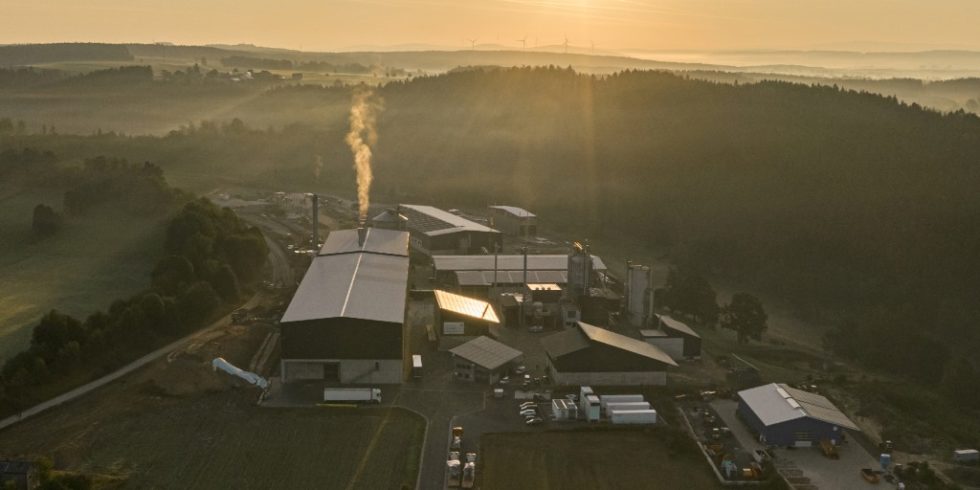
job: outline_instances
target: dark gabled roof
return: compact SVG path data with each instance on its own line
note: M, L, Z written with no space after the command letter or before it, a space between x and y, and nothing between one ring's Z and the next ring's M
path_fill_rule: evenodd
M700 338L700 335L698 334L686 324L675 319L667 315L656 314L660 324L663 329L667 329L685 335Z
M601 343L622 350L626 351L673 366L677 366L676 362L667 354L657 347L643 341L625 336L584 322L578 322L578 326L582 331L591 341Z
M458 346L450 350L453 354L476 364L488 370L493 370L498 368L523 356L523 353L504 344L485 336L480 336L473 340Z
M553 359L590 347L588 339L579 329L573 328L564 331L546 336L540 339L540 343L550 357Z
M496 324L499 320L492 306L488 302L440 290L433 290L437 305L441 310Z

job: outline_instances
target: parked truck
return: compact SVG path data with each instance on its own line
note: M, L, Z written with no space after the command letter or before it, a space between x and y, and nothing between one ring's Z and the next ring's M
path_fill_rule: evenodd
M447 463L447 487L459 487L461 482L461 464L459 460L449 460Z
M466 462L463 468L462 483L462 488L473 488L475 483L475 463L471 462Z
M381 388L360 388L328 387L324 389L324 402L342 402L365 403L381 403Z

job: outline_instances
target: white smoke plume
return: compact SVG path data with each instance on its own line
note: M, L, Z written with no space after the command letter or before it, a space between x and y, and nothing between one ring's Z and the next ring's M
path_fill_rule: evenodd
M382 108L381 102L375 98L373 92L369 90L359 90L354 93L350 115L350 130L346 137L346 141L350 147L354 157L354 167L356 171L357 192L360 221L366 221L370 200L370 188L373 178L371 163L372 155L371 147L376 144L377 136L375 124L377 114Z
M314 155L314 159L313 172L316 183L319 181L320 176L323 165L322 159L320 155Z

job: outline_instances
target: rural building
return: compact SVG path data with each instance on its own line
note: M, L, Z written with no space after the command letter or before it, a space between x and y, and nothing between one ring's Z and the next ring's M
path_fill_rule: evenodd
M435 278L441 285L475 296L488 298L491 287L495 282L499 291L519 292L524 290L526 284L550 284L565 285L568 281L569 257L564 254L527 254L526 271L525 275L525 256L520 254L506 255L497 255L436 255L432 257ZM604 273L607 269L601 258L593 255L591 258L593 271Z
M401 383L404 374L403 335L409 265L408 250L409 232L372 228L352 230L338 230L330 233L320 251L313 260L281 320L281 374L284 382L307 380L346 383Z
M451 349L453 360L454 378L486 384L495 384L501 377L506 375L515 364L523 360L523 353L504 344L485 336L481 336Z
M664 331L656 329L641 329L640 333L644 341L659 348L669 355L672 359L676 360L683 359L684 339L679 337L671 337Z
M440 290L433 290L436 306L436 319L435 323L442 348L448 348L457 345L462 341L484 335L497 335L490 330L492 326L498 325L500 321L492 305L485 301Z
M838 444L845 429L860 430L855 424L824 396L792 388L784 384L771 383L738 392L739 403L736 414L758 435L760 442L767 445L787 447L807 447L818 444L822 440L827 440L834 444Z
M502 236L500 232L487 226L432 206L403 204L397 207L395 212L407 219L406 226L411 233L411 248L426 255L441 254L460 254L477 253L498 250L502 247Z
M507 234L520 237L533 237L537 235L537 216L522 208L511 206L497 206L489 206L491 221L491 225Z
M664 333L666 339L680 339L682 342L682 348L678 356L671 352L671 356L675 359L688 358L697 358L701 356L701 349L702 339L696 332L687 325L667 315L655 315L656 325L657 329Z
M666 369L678 366L668 355L658 348L640 340L631 338L584 322L577 322L575 326L565 331L544 337L540 341L547 355L552 378L558 385L666 385Z
M15 460L0 460L0 488L11 488L19 490L30 490L38 487L40 483L38 473L37 464L31 461Z

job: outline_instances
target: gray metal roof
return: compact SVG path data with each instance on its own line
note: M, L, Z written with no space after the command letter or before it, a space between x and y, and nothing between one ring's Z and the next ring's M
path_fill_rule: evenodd
M450 350L455 356L461 357L482 367L488 370L493 370L522 357L523 353L504 344L485 336L480 336L475 339L458 346Z
M470 231L492 233L500 232L481 224L432 206L401 204L398 209L401 213L408 218L408 227L418 231L433 236L462 231Z
M673 330L677 332L698 338L701 336L698 334L686 324L675 319L667 315L656 314L657 319L658 318L662 328Z
M409 262L407 254L408 232L391 230L370 229L364 247L357 244L357 230L341 230L332 232L322 250L329 250L331 254L316 256L313 260L284 314L281 323L332 318L352 318L397 323L403 323L406 302Z
M408 256L408 247L409 233L402 231L368 227L361 231L357 229L335 230L328 235L318 254L321 256L326 255L361 252L404 256ZM359 232L364 234L363 245L360 241Z
M438 306L441 310L448 311L472 318L492 323L499 323L499 319L491 305L485 301L456 294L441 290L434 290L433 292Z
M741 391L738 394L740 398L767 427L788 421L807 417L854 430L860 430L855 423L851 420L825 397L820 395L792 388L784 384L773 383Z
M435 271L494 271L494 255L432 255ZM568 254L528 254L527 259L527 267L529 271L561 271L566 272L568 268ZM511 255L496 255L496 271L522 271L524 267L524 256L519 254ZM606 266L600 257L592 255L593 266L595 270L607 270ZM540 282L555 282L553 281L536 281Z
M496 205L492 206L489 206L489 208L499 210L507 213L519 218L532 218L536 216L534 214L522 208L513 206L501 205Z
M646 342L619 334L606 329L583 322L578 322L578 326L582 331L591 341L601 343L667 364L673 366L677 366L676 362L667 354L657 347Z
M489 286L493 284L494 271L457 271L455 274L457 280L457 284L461 286ZM564 271L533 271L529 270L527 273L527 282L532 284L538 283L567 284L567 273ZM497 284L524 284L524 276L523 271L497 271Z

